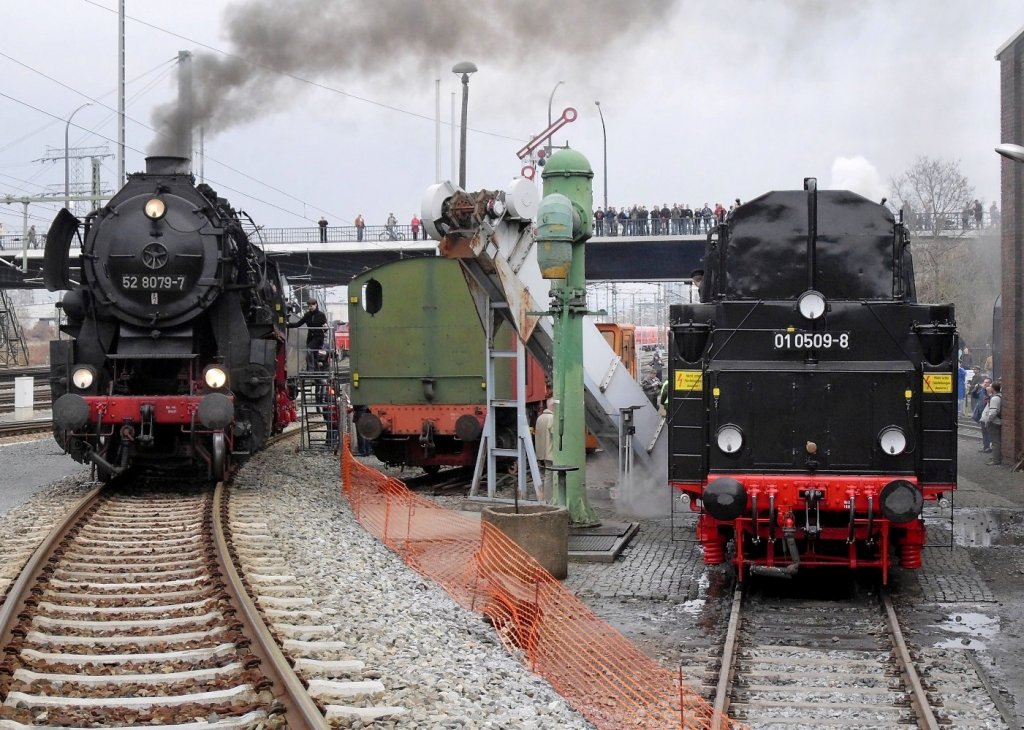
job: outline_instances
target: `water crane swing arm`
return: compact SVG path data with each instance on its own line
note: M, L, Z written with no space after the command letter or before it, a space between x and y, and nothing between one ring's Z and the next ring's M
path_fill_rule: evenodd
M553 360L554 339L551 319L545 315L550 294L550 280L542 278L533 226L533 213L540 211L535 185L519 177L512 185L525 184L533 192L532 202L522 201L516 206L509 206L510 193L486 193L495 199L503 198L500 205L474 205L473 209L486 215L471 221L449 215L456 211L454 194L468 195L449 183L440 183L427 190L421 219L432 222L427 229L438 242L440 255L460 259L466 277L477 282L479 291L485 291L493 301L506 301L511 321L529 350L550 373ZM633 442L639 459L655 476L667 471L667 436L658 429L660 418L643 391L619 360L597 328L586 323L583 334L584 349L585 410L588 429L607 445L617 443L621 407L635 407L636 438ZM608 362L619 363L610 372Z

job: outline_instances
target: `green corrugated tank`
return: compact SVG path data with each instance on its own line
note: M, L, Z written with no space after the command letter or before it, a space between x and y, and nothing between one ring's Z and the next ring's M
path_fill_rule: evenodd
M423 257L397 261L372 269L353 279L349 286L350 366L352 377L351 397L354 405L393 404L485 404L485 346L483 329L467 285L457 261L439 257ZM512 384L512 372L508 362L500 362L497 374L499 383ZM499 339L501 349L511 347L511 329L503 325ZM511 397L510 386L499 388L498 397Z

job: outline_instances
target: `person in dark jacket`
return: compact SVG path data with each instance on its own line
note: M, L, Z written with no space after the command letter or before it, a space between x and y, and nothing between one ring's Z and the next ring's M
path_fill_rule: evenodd
M319 310L317 300L309 299L307 303L307 312L298 320L287 325L289 329L307 326L306 345L306 371L316 370L316 356L318 351L324 348L328 321L326 315Z

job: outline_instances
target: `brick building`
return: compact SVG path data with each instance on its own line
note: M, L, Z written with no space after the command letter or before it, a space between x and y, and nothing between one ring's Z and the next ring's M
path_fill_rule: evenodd
M1024 275L1024 163L1000 157L1001 173L1002 240L1001 247L1002 342L1001 375L1004 396L1003 459L1012 464L1024 450L1024 369L1022 365L1024 353L1024 338L1017 323L1024 320L1024 303L1021 283ZM1024 28L1020 28L995 54L1000 66L1001 122L1000 142L1024 145Z

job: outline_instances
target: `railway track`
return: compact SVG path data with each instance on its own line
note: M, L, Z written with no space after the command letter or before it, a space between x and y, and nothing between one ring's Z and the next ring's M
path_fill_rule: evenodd
M714 677L714 709L754 728L926 728L1008 728L982 684L968 655L910 651L890 598L885 592L849 595L843 601L770 596L756 588L739 588L734 593L722 655L702 675L705 681Z
M0 422L0 438L21 435L35 435L52 431L52 422L50 418L21 421Z
M33 404L33 409L38 410L42 410L49 409L52 404L49 388L43 391L37 387L34 397ZM13 391L9 390L0 390L0 412L9 411L13 409L15 400Z
M26 366L20 367L0 368L0 383L12 382L16 377L29 376L37 378L45 378L49 377L50 371L49 366L44 365L42 366Z
M33 537L0 558L0 657L0 730L37 726L86 727L135 725L174 726L199 722L209 728L320 728L333 718L371 719L402 714L405 708L374 706L368 698L381 689L379 680L367 679L362 663L345 656L346 646L332 640L339 628L327 623L288 570L268 531L262 505L221 485L214 489L105 488L93 491L40 543Z

